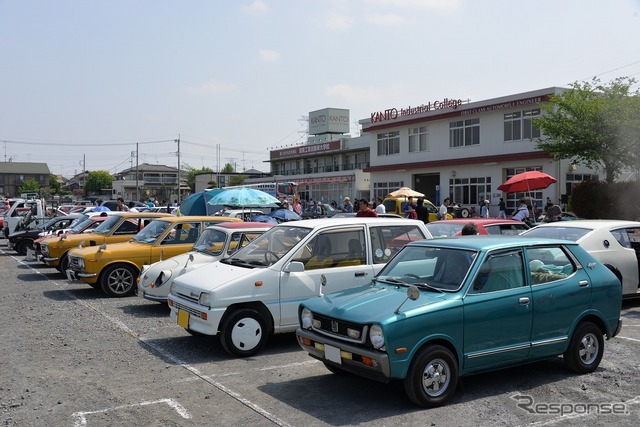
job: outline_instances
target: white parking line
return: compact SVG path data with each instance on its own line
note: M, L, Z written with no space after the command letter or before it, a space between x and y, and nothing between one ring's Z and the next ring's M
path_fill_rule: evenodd
M219 374L204 375L205 378L218 378L227 377L245 374L252 372L259 372L271 370L287 369L292 367L301 366L320 363L320 361L314 359L308 361L292 363L291 364L270 366L255 369L239 371L235 372L227 372ZM183 379L175 380L175 383L183 383L190 382L198 380L198 378L187 378Z
M631 338L622 336L617 336L614 338L618 338L627 340L635 342L640 342L640 339Z
M78 412L71 414L78 419L77 420L74 425L78 427L87 425L87 415L90 415L100 413L105 413L118 410L145 406L162 403L165 403L172 408L184 419L190 419L191 416L185 408L174 400L172 399L159 399L161 400L141 402L136 404L124 405L115 407L92 411Z
M91 303L79 299L68 290L67 288L48 278L42 273L23 261L13 256L10 256L15 260L41 275L61 290L78 303L94 311L104 317L118 328L128 335L138 340L145 345L153 349L156 353L178 365L181 366L191 373L229 396L270 421L278 426L289 427L289 424L279 419L272 414L242 396L238 393L215 381L202 374L199 370L171 354L166 352L155 344L145 340L138 334L127 326L121 321L110 316Z

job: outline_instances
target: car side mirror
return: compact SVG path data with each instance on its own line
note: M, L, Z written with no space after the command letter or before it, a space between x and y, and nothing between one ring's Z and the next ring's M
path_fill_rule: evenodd
M305 270L303 262L295 261L290 262L284 271L288 273L293 273L304 272Z

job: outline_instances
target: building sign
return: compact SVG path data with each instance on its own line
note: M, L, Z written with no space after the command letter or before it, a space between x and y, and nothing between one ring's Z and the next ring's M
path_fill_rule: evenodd
M335 176L331 177L321 177L298 180L296 182L300 185L321 184L338 183L352 182L355 178L352 176Z
M339 151L341 146L341 141L331 141L329 142L314 144L307 144L290 148L270 151L270 159L273 160L308 155L325 153L326 152Z
M536 104L543 102L548 101L549 98L546 94L545 96L535 97L530 98L491 105L486 106L482 106L461 111L461 115L469 115L493 111L502 109L506 109L529 106L533 106Z
M409 106L405 108L392 108L381 111L371 113L371 123L374 123L386 120L394 120L400 117L407 116L445 109L456 109L463 103L463 99L453 99L445 98L442 100L438 100L417 106L413 107Z
M314 111L309 113L309 135L319 135L327 133L344 134L349 133L349 109L325 108L325 109Z

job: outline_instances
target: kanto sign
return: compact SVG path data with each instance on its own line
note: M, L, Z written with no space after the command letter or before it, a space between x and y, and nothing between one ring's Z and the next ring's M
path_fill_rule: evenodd
M309 113L309 134L314 135L319 135L327 133L345 134L349 132L349 110L333 108L325 108L325 109L314 111Z
M453 99L445 98L445 99L427 103L414 107L409 106L409 107L397 109L398 108L393 108L371 113L371 123L374 123L386 120L394 120L402 116L406 116L449 108L456 109L463 103L462 99Z

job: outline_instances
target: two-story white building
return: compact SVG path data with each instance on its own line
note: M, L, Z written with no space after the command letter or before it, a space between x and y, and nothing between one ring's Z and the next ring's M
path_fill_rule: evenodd
M372 112L369 118L360 120L364 137L368 136L371 141L370 166L364 169L370 176L372 197L385 195L402 186L408 186L425 194L428 199L438 204L447 196L453 202L473 208L485 200L490 200L492 217L497 215L499 198L504 197L508 213L516 208L517 201L523 194L507 194L497 190L498 186L515 174L528 170L540 170L556 178L558 182L545 189L534 191L529 195L537 201L538 207L548 197L555 202L565 201L570 194L572 184L599 177L597 172L563 161L555 161L545 152L537 148L536 141L542 135L532 120L541 114L540 104L548 100L550 95L561 93L562 88L554 87L476 102L468 102L460 98L448 98L427 100L417 106L395 107L391 106L385 110Z

